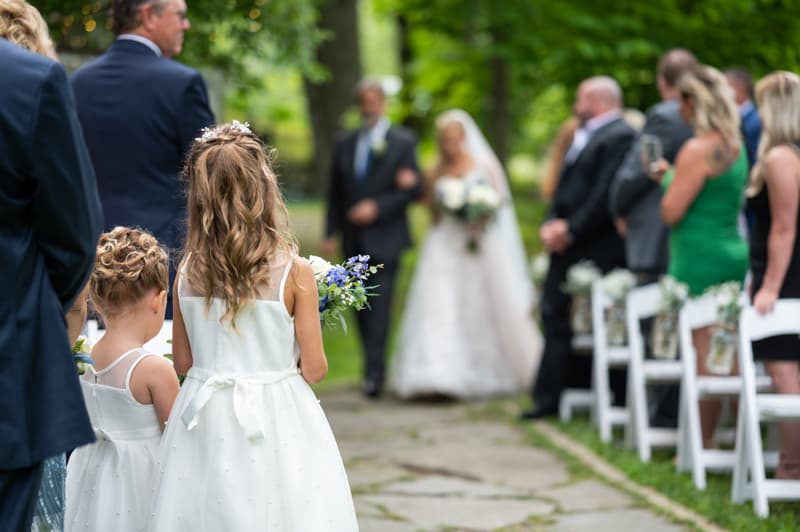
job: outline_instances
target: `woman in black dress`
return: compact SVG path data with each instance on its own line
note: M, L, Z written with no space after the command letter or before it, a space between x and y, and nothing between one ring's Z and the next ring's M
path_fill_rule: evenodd
M756 95L763 126L758 160L752 172L748 203L754 218L754 225L750 238L750 259L752 278L753 305L760 314L771 312L778 298L800 298L800 241L797 237L800 224L800 98L800 77L792 73L780 71L767 76L757 84ZM794 335L773 337L754 343L754 357L763 360L777 393L800 394L800 337ZM776 478L800 479L800 422L783 422L781 426L780 457Z

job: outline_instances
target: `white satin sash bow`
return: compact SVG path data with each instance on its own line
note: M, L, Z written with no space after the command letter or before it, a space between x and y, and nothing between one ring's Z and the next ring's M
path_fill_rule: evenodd
M299 368L294 367L282 371L278 371L239 375L235 374L218 374L202 368L191 368L187 375L187 379L197 380L203 383L181 414L181 420L190 431L199 423L199 414L215 393L233 387L233 402L234 414L250 442L257 442L264 438L263 430L258 426L258 401L262 386L275 384L292 377L300 376Z

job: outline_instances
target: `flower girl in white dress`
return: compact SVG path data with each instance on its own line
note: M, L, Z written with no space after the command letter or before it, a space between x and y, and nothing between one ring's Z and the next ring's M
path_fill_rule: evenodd
M286 208L262 142L243 124L236 122L206 131L191 148L185 172L188 185L188 225L186 250L175 286L173 353L176 371L187 374L162 443L160 470L149 529L153 531L233 532L244 531L350 532L358 529L348 479L332 432L316 397L307 382L321 381L328 369L323 348L315 277L308 262L298 257L286 223Z
M157 460L162 431L179 389L177 375L168 359L145 352L141 346L156 335L163 325L168 283L167 255L153 236L138 230L118 227L100 237L95 265L90 280L91 298L106 323L106 332L91 351L94 366L89 366L81 379L85 402L97 437L97 442L78 449L72 454L67 467L65 513L65 532L104 531L131 532L144 530L149 513L148 498L155 481Z

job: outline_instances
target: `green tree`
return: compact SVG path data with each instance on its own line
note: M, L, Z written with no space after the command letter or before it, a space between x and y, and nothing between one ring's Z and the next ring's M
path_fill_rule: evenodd
M313 54L321 36L317 26L317 10L314 0L188 0L188 13L192 26L186 40L181 60L196 66L212 66L240 76L248 74L245 66L250 59L273 63L289 63L312 75L316 72ZM31 0L48 21L53 38L59 50L92 54L101 53L112 40L109 13L111 0Z

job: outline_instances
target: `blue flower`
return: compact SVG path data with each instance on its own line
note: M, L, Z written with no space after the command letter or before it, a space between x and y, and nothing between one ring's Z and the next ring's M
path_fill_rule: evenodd
M337 266L328 271L325 280L328 285L335 285L343 288L350 279L350 275L348 271L344 268L340 266Z

